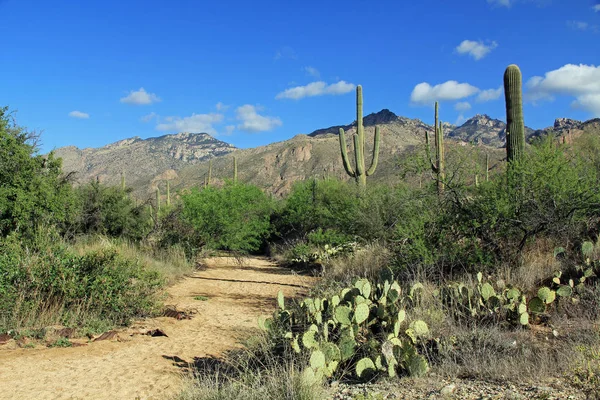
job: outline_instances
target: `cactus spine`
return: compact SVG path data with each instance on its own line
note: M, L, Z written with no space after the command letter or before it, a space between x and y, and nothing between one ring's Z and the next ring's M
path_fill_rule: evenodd
M237 163L237 159L234 155L233 160L233 182L234 184L237 183L238 175Z
M513 64L507 67L504 74L504 85L506 108L507 123L506 132L506 138L507 162L520 159L524 152L525 138L524 123L522 107L522 79L521 72L518 66Z
M372 161L368 170L365 170L365 138L363 122L363 105L362 86L358 85L356 89L357 117L357 131L353 138L354 142L355 162L355 167L353 169L348 155L344 129L340 128L339 133L339 139L342 158L344 167L348 175L356 179L357 184L362 188L366 188L366 177L372 175L375 171L377 167L379 153L380 139L380 134L379 127L375 127L374 145Z
M431 165L432 170L437 176L437 190L440 195L444 193L445 167L443 132L443 127L442 122L438 120L438 102L435 102L435 120L434 124L435 130L436 156L435 160L432 160L429 143L429 132L426 130L426 153Z

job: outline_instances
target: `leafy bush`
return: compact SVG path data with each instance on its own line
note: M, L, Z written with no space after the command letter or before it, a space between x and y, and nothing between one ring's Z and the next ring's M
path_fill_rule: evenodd
M77 324L82 321L66 321L72 311L83 308L86 314L117 324L126 324L131 318L145 316L155 311L159 300L159 290L165 282L156 271L147 271L141 263L122 257L116 250L111 248L93 251L79 256L59 241L42 249L25 249L14 236L0 243L0 331L16 327L24 315L41 314L50 310L59 310L62 314L57 322Z
M29 236L39 225L55 225L64 230L65 225L71 222L74 215L75 201L70 183L61 173L61 159L55 159L52 152L46 157L38 154L35 144L36 135L28 132L23 128L16 125L12 120L7 108L0 108L0 237L16 232L23 236Z
M201 245L214 249L241 251L257 251L271 232L270 218L273 208L273 204L259 188L252 185L227 183L224 187L220 188L210 186L203 189L194 188L182 194L183 209L181 218L193 228Z
M150 214L144 205L136 205L129 195L130 190L123 190L119 187L105 186L95 181L91 182L77 189L80 206L77 224L75 228L75 232L86 234L96 234L140 240L147 235L152 227Z

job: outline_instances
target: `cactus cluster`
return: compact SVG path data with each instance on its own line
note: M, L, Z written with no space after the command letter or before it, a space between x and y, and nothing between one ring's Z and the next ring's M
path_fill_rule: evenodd
M585 280L595 275L591 268L583 269L581 278L564 280L561 271L556 272L550 286L543 286L538 289L535 296L529 296L523 291L516 287L506 284L500 280L494 285L484 280L481 272L477 274L477 284L475 288L468 287L462 283L452 283L443 288L439 293L444 303L453 313L453 317L460 320L487 319L499 320L505 316L507 322L515 326L529 326L532 322L532 318L547 314L549 307L560 298L568 299L573 302L579 301L574 297L575 289L581 288Z
M418 353L416 346L420 340L429 336L429 327L423 320L413 320L409 322L405 307L408 295L404 296L400 285L394 280L391 271L387 269L380 283L372 284L368 279L357 279L352 287L345 288L329 298L306 298L293 310L287 310L282 292L278 297L278 309L271 318L259 320L259 325L264 329L271 332L277 332L295 352L310 354L310 364L303 372L304 378L312 382L332 377L339 371L352 370L355 377L364 381L377 374L386 374L392 377L400 372L416 376L424 375L429 369L427 359Z
M438 103L436 100L435 105L435 117L434 126L435 132L436 154L435 161L431 156L429 141L429 133L427 130L425 135L426 143L426 151L433 173L437 175L437 188L439 194L443 194L444 190L445 170L444 142L443 137L443 127L442 122L438 120Z
M356 89L357 117L356 121L357 125L357 130L354 136L355 169L353 168L348 155L344 129L342 128L339 129L339 140L343 164L346 171L351 177L355 178L358 185L363 188L366 187L366 177L372 175L377 168L380 142L380 134L379 127L375 127L374 146L371 165L367 170L365 164L365 136L363 122L363 105L362 86L358 85Z

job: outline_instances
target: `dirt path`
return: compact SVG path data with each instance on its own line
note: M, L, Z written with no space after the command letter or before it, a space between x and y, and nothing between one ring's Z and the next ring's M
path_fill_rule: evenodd
M193 361L194 357L219 356L224 351L237 345L238 341L257 327L257 316L270 314L276 305L275 297L280 289L288 296L303 293L315 278L291 274L264 259L251 258L240 264L233 258L212 258L207 260L208 269L194 273L169 289L168 305L176 305L178 309L196 309L197 313L188 321L166 317L144 320L127 330L119 332L119 340L93 342L84 347L0 350L0 399L165 399L181 389L181 366ZM154 337L130 334L139 330L161 328L169 337ZM207 296L207 301L193 300L197 296Z

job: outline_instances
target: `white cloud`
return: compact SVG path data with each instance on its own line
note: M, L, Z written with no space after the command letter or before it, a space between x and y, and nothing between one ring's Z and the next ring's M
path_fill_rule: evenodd
M225 104L221 102L218 102L215 106L216 110L220 112L221 111L225 111L231 106Z
M253 133L258 132L268 131L282 125L282 121L276 117L265 116L258 114L258 108L249 104L247 104L236 108L237 119L242 122L237 125L237 129L244 131Z
M304 66L304 70L307 74L316 78L320 78L320 73L316 68L309 66L305 67Z
M468 54L476 60L480 60L497 47L497 42L493 41L487 45L482 41L463 40L460 44L455 50L460 54Z
M87 113L75 110L75 111L70 112L68 115L73 118L82 119L87 119L89 118L89 114Z
M495 100L501 97L501 96L503 92L503 86L501 86L496 89L489 89L481 91L478 95L476 99L477 102L485 102Z
M471 108L471 104L468 102L459 102L454 105L455 110L460 112L470 110Z
M600 4L596 4L598 5L595 5L592 7L595 12L600 12Z
M514 2L514 0L487 0L488 3L494 5L502 6L506 7L510 7Z
M161 100L157 95L153 93L148 93L143 87L136 91L131 90L128 95L120 99L120 102L129 104L140 105L146 105L161 101Z
M223 114L215 113L208 114L193 114L187 117L177 117L179 116L165 118L165 122L159 123L156 127L157 130L164 131L185 132L194 133L207 133L213 135L217 135L217 132L213 125L222 121L224 117Z
M140 120L145 123L149 122L154 119L160 117L154 112L152 112L148 114L141 117Z
M567 25L573 29L578 30L584 31L588 29L590 27L588 23L583 21L567 21Z
M232 134L234 132L235 128L235 126L233 125L229 125L225 127L225 131L224 135L228 136Z
M410 99L412 103L421 104L431 103L435 101L456 100L466 98L480 91L478 88L467 83L462 83L452 80L433 86L426 82L420 83L413 88Z
M571 104L575 107L587 110L596 116L600 116L600 66L580 64L581 65L567 64L562 67L545 73L544 77L539 76L535 76L529 79L526 84L527 91L525 95L526 100L534 102L538 100L552 100L555 95L566 95L575 97L575 101Z
M345 94L355 89L357 85L343 81L328 85L322 81L313 82L305 86L299 86L292 88L290 88L276 95L275 99L293 99L297 100L305 97L309 97L325 95L338 95Z

